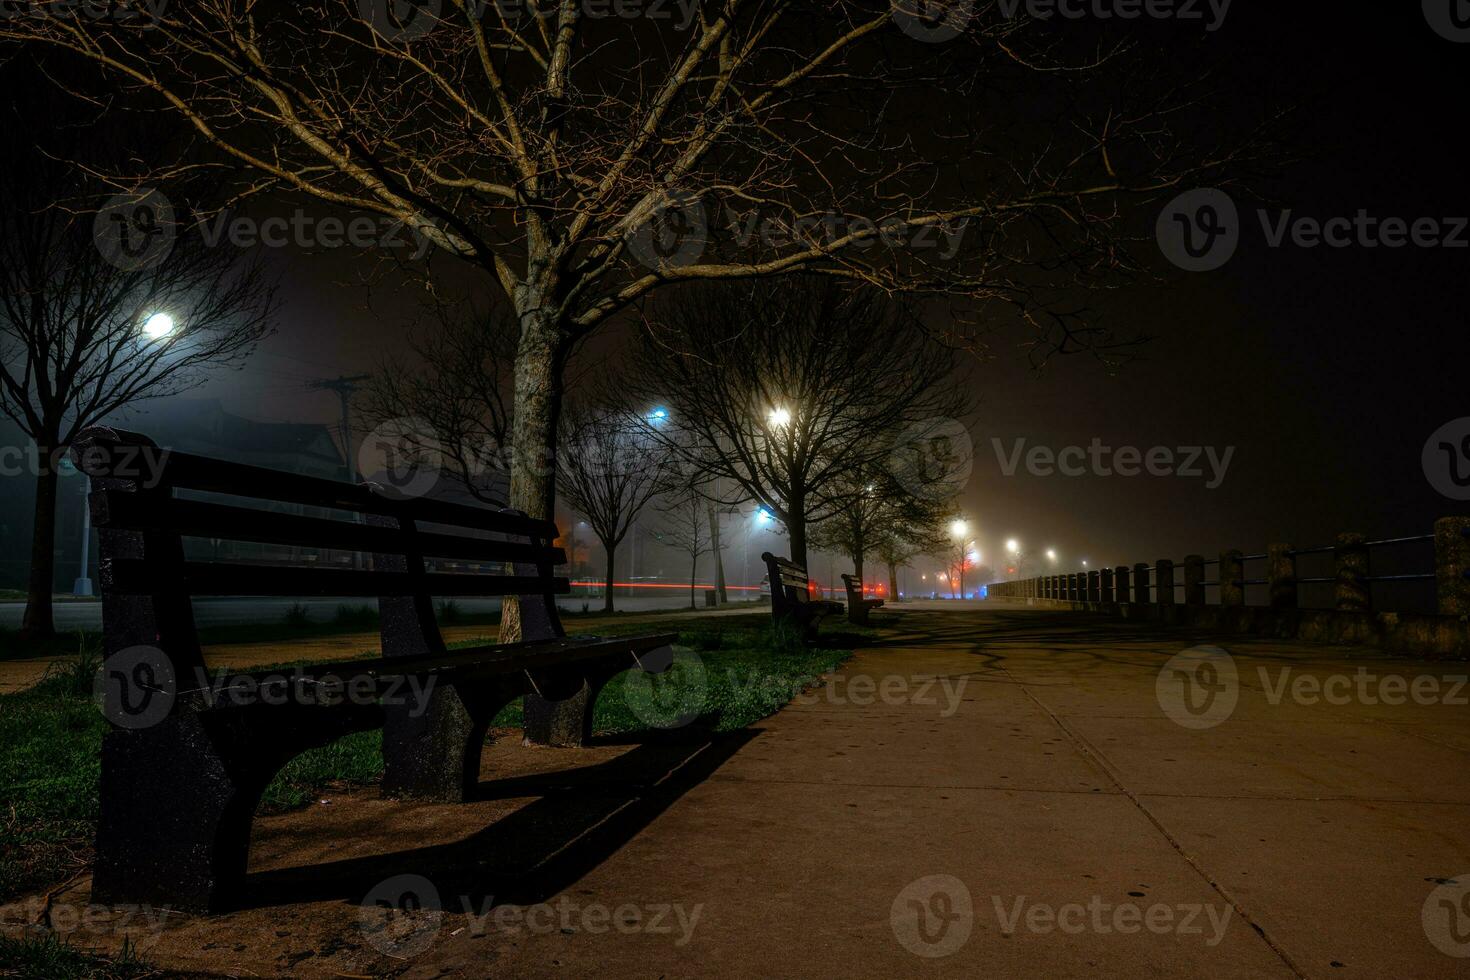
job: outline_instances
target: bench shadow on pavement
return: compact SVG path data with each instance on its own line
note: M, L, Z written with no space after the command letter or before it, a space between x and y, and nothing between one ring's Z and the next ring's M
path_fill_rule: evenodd
M570 887L636 836L689 790L703 782L760 732L746 729L722 734L694 726L673 732L639 735L634 748L612 760L575 769L481 781L475 800L537 798L532 802L458 841L396 852L248 874L237 909L249 909L337 899L356 904L382 880L398 875L420 875L432 881L446 910L461 911L463 902L476 911L491 904L529 905L544 902ZM593 747L629 743L616 737L593 740Z

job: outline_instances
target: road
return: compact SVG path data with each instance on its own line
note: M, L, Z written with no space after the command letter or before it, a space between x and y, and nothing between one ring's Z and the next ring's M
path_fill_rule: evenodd
M340 605L356 606L371 605L373 601L361 597L304 599L241 597L194 599L195 618L197 626L213 626L281 622L293 605L300 604L306 608L308 619L319 622L331 621ZM60 601L55 604L54 618L57 630L96 629L100 627L100 603L93 601ZM687 609L687 599L663 595L650 597L616 597L616 605L619 610L634 612ZM458 609L467 615L499 611L499 599L460 599L455 600ZM0 604L0 627L17 628L22 622L24 602L6 602ZM559 609L579 613L585 604L594 612L601 608L602 599L568 596L558 598Z

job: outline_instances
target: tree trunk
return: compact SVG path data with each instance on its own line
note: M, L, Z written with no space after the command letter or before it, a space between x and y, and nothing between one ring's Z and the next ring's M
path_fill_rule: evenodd
M862 584L864 580L864 565L863 556L860 554L853 557L854 573L855 578Z
M58 476L53 464L53 448L38 444L39 471L37 477L27 606L24 612L20 636L26 639L45 639L54 635L53 603L54 575L54 546Z
M790 543L790 561L810 571L807 567L807 543L804 498L794 497L787 503L785 521Z
M555 456L563 390L563 371L568 345L566 336L555 316L544 311L543 292L525 289L516 296L521 328L514 369L515 383L511 439L509 505L533 518L554 519L555 489ZM500 640L504 643L517 642L522 634L517 598L507 596L503 602ZM607 610L611 611L611 594L609 590Z
M691 610L697 610L696 595L696 585L698 556L696 555L692 559L690 590L690 604Z
M900 597L898 582L897 564L888 562L887 566L889 583L889 599L894 602L898 601Z
M609 613L614 612L614 602L613 595L615 576L615 546L604 543L606 560L604 612Z

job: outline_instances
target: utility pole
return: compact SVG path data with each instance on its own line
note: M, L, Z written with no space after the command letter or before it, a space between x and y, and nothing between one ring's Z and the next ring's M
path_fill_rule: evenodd
M711 548L714 558L714 581L717 605L723 606L729 603L721 548L719 515L715 505L712 501L708 507L708 514L710 529Z
M347 482L355 485L359 480L354 451L350 421L350 399L360 388L360 383L370 379L370 375L358 375L354 376L343 376L333 379L319 379L308 383L307 387L314 390L329 390L337 393L340 400L340 431L343 449Z
M370 379L370 375L357 375L355 376L342 376L332 379L319 379L308 383L307 387L314 390L329 390L337 393L340 400L340 432L344 458L346 482L354 486L360 482L360 477L356 463L350 419L350 399L360 388L360 383ZM353 552L353 567L360 569L362 565L362 553Z

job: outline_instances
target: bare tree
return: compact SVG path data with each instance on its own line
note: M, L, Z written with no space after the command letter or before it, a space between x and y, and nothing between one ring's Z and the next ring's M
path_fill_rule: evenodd
M371 382L363 408L365 419L395 441L404 453L447 470L447 475L473 496L489 504L504 506L507 498L504 476L513 415L510 393L516 342L516 324L501 306L488 311L461 304L436 305L431 327L410 340L407 355L418 363L406 363L403 351L387 357Z
M791 560L806 564L808 527L864 504L868 484L895 452L893 440L910 427L966 413L968 400L952 381L955 353L935 342L913 316L872 289L849 289L829 279L793 277L704 287L687 295L656 318L655 337L644 343L633 369L634 386L644 397L665 399L671 406L671 424L654 431L671 452L707 476L727 481L727 505L753 499L783 523L790 535Z
M1159 75L1137 47L1101 39L1083 44L1030 18L1010 16L1005 0L703 0L686 9L652 3L628 16L594 15L585 0L440 0L410 5L384 0L194 0L166 5L120 0L103 16L76 16L74 0L33 0L31 16L0 21L0 37L75 52L184 118L227 162L251 175L245 194L282 186L332 205L383 216L482 271L518 316L510 503L536 516L551 517L555 484L542 454L554 451L566 359L574 344L609 318L670 283L776 275L805 270L951 297L971 325L1002 304L1033 330L1035 350L1109 349L1115 342L1062 287L1101 288L1132 276L1130 207L1204 182L1222 186L1255 147L1200 121L1203 93Z
M562 445L555 460L559 484L568 505L584 516L604 549L606 560L604 612L614 612L615 552L644 508L665 486L663 481L667 457L626 410L604 402L600 405L574 405L565 415Z
M918 554L933 550L937 543L942 543L942 521L951 506L953 494L943 485L915 485L904 482L887 468L865 474L856 472L846 479L853 484L850 504L814 527L810 535L810 545L820 550L842 554L852 561L855 576L866 583L866 557L874 554L885 564L888 573L890 597L898 599L897 568Z
M22 117L14 106L9 123L21 131L44 132L40 146L9 141L0 160L0 409L35 442L37 483L28 598L21 632L31 638L53 634L52 603L58 464L76 432L131 404L180 392L204 382L207 370L237 366L267 332L274 312L273 291L259 268L228 247L211 247L159 193L113 197L82 168L117 161L98 157L142 134L119 117L84 118L75 104L41 100L46 119Z
M874 552L887 569L890 598L899 599L898 569L909 565L916 556L936 553L944 547L946 531L943 524L951 501L909 497L899 512L890 515L877 530Z
M890 507L877 486L873 484L853 488L848 505L811 528L807 538L809 547L821 551L840 554L852 561L855 578L865 581L865 558L876 546L880 524Z
M654 534L658 541L680 551L690 558L690 609L697 609L696 590L699 558L712 551L713 544L711 538L712 523L709 519L708 502L695 488L686 483L682 489L669 494L660 510L666 520Z

